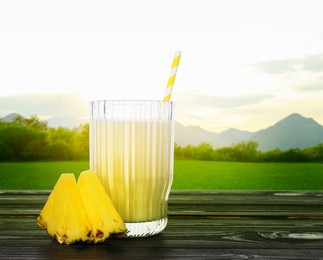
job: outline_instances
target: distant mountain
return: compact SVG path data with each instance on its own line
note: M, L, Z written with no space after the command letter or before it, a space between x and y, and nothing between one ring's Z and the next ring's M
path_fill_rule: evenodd
M227 130L218 134L221 139L225 140L226 146L229 144L230 145L237 143L242 141L249 140L254 133L249 131L244 131L233 128L231 128Z
M305 118L299 114L295 113L288 116L282 120L271 126L265 129L259 131L252 135L251 140L256 141L259 145L259 150L272 150L278 148L284 150L292 148L297 148L302 149L313 146L320 143L323 143L323 126L321 125L311 118Z
M175 133L175 141L178 145L182 146L191 145L199 145L202 141L211 144L214 148L218 148L226 146L230 146L243 140L247 140L251 137L253 133L248 131L242 131L237 129L231 128L223 132L219 133L210 132L205 130L198 126L184 126L177 121L175 127L176 128Z
M19 114L15 113L11 113L7 115L2 118L3 121L6 122L12 122L13 121L15 117L20 116Z
M57 128L58 127L63 127L68 128L70 129L78 126L82 124L88 123L88 120L84 119L79 119L75 117L71 116L54 116L44 121L47 121L49 127ZM22 116L16 113L11 113L1 118L4 122L12 122L15 117L20 116Z
M178 122L176 122L175 127L175 141L178 145L182 146L191 145L197 145L201 143L202 142L206 142L211 144L214 146L215 143L217 138L217 134L212 132L207 131L198 126L185 126L181 124Z
M244 141L251 140L256 142L259 144L258 149L262 151L274 150L274 149L278 148L282 150L286 150L292 148L297 148L302 149L313 146L323 142L323 126L318 123L312 118L306 118L296 113L294 113L281 120L272 126L255 132L242 131L237 129L232 128L220 133L209 132L197 126L184 126L176 122L175 141L179 146L185 146L189 144L196 145L200 144L202 142L206 142L210 144L215 148L218 148L228 146Z

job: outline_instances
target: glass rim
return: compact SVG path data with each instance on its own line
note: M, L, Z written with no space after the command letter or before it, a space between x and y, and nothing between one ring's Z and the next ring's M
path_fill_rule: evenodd
M101 102L116 103L175 103L175 101L168 100L170 101L164 100L156 100L158 99L151 100L137 99L139 100L133 99L128 99L130 100L124 99L125 100L121 99L98 99L96 100L91 100L90 103L97 103Z

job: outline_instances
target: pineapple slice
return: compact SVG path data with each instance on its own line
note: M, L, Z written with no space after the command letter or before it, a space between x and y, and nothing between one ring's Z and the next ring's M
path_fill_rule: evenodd
M97 176L92 170L88 170L81 173L78 179L77 185L84 203L85 209L89 217L91 225L92 233L91 231L93 241L94 243L103 241L111 235L109 234L120 233L126 233L126 227L122 219L117 211L114 206L110 198L104 189L100 181Z
M57 182L39 216L37 219L37 224L41 227L47 229L48 234L56 239L61 244L69 244L79 240L84 241L89 241L91 234L91 226L81 197L77 186L74 174L67 173L61 175Z

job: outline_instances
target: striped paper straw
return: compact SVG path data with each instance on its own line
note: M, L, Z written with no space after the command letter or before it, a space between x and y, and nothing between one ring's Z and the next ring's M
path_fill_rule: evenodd
M169 101L171 97L173 87L177 71L181 55L181 53L180 51L176 51L175 53L175 57L174 57L171 69L170 77L169 77L166 89L166 92L164 98L165 101Z

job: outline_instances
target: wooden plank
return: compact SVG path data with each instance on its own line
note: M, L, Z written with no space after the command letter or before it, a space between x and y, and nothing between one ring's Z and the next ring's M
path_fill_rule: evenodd
M93 245L82 243L67 246L61 245L50 239L44 230L37 227L33 218L20 217L7 219L0 219L0 227L2 231L0 237L0 259L7 259L97 259L104 259L112 257L139 258L148 257L171 258L175 257L206 258L217 256L226 259L233 259L243 257L270 257L268 259L288 259L292 256L296 259L315 259L323 253L323 227L319 222L307 229L307 221L295 220L287 227L282 220L278 223L260 220L238 219L219 220L215 219L194 220L190 219L171 219L165 231L158 235L151 237L136 239L112 239L103 244Z
M220 204L239 205L237 204L246 205L250 204L253 205L276 205L274 204L283 205L323 205L323 191L187 191L173 190L170 195L170 204L174 203L179 204Z
M260 234L261 233L264 238L277 239L283 238L288 239L319 240L323 241L323 226L321 220L292 220L288 222L284 220L266 219L246 219L242 218L228 219L188 219L170 219L167 227L163 234L172 237L185 234L185 236L192 236L200 234L211 235L215 235L223 233L230 229L233 229L238 232L249 231L254 231ZM46 234L46 232L37 226L35 218L28 217L30 218L23 217L7 218L1 217L0 220L1 236L16 236L33 235L37 234L42 236ZM297 235L297 234L307 231L303 237ZM288 236L287 233L292 231L294 235Z
M270 246L289 248L294 247L294 243L301 245L305 248L312 248L323 247L323 226L320 220L311 221L303 220L292 220L288 222L283 220L263 219L251 219L237 218L235 219L170 219L166 229L160 235L150 238L164 241L171 240L185 240L189 246L203 246L212 246L218 249L218 246L233 245L236 247L247 248L259 247L266 248ZM39 243L47 243L45 241L51 240L45 230L38 227L34 218L19 217L6 219L2 217L0 219L0 227L1 231L0 238L0 246L14 247L18 245L29 244L36 247Z
M172 191L169 198L169 215L176 215L216 216L232 216L236 215L245 216L264 216L268 215L277 216L291 216L318 217L323 216L323 191L314 192L276 191L277 192L259 191L254 192L246 191L225 192L213 191ZM49 191L0 191L0 215L38 215L49 195Z
M97 248L86 249L86 254L83 249L74 248L69 247L64 249L50 249L46 254L46 258L44 258L44 254L35 249L34 251L28 251L28 255L24 254L26 248L19 248L18 250L9 252L3 252L3 259L27 260L32 259L34 260L39 259L58 259L62 260L71 259L89 259L93 260L106 259L183 259L213 259L230 260L245 259L288 260L294 259L311 260L322 260L323 250L319 249L311 250L310 251L299 249L240 249L205 249L201 250L193 248L194 249L179 248L175 249L155 248L150 248L131 250L127 251L119 248L111 248L107 249L103 248Z

